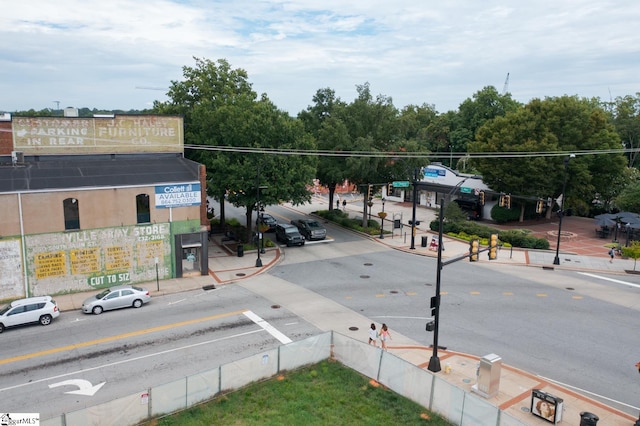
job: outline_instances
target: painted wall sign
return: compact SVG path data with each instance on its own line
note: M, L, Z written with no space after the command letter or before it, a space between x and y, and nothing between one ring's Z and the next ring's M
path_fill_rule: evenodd
M158 152L183 152L184 137L183 132L183 118L175 116L139 115L134 116L118 116L106 118L46 117L13 117L12 128L14 150L23 152L27 155L66 154L86 154Z
M168 185L155 187L155 208L166 208L190 206L196 206L201 204L201 187L199 183L189 183L191 184Z
M87 290L97 287L156 280L156 268L155 259L158 258L160 279L171 276L171 230L169 222L160 224L139 225L68 232L32 235L26 236L26 268L30 290L33 295L53 294L60 291L79 290ZM3 280L13 283L10 288L5 289L0 286L0 294L12 292L9 297L21 296L24 290L21 267L3 270ZM10 245L0 241L0 266L4 265L1 257L4 253L8 264L21 265L21 256L19 240Z

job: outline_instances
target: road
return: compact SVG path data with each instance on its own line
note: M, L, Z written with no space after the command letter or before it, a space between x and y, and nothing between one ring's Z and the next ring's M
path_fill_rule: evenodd
M100 317L78 312L65 313L49 327L32 326L3 333L0 361L0 397L6 412L40 412L43 419L121 397L278 346L282 340L258 326L248 311L265 320L290 340L299 340L317 334L325 324L311 324L286 309L262 298L238 285L226 285L210 291L196 291L155 298L142 308L103 313ZM442 276L442 300L439 344L449 349L480 356L496 352L508 364L608 399L607 404L631 413L638 402L637 377L628 373L637 360L640 298L640 279L630 276L623 278L590 275L561 270L551 271L483 262L460 261L445 267ZM266 275L307 288L375 321L388 323L392 335L398 332L428 347L434 337L424 329L430 317L429 300L435 292L435 259L391 249L352 232L327 224L329 239L325 242L310 242L303 247L283 248L283 260ZM302 215L280 207L268 211L282 222ZM89 388L86 395L72 394L84 383L67 380L84 380L98 389ZM610 400L620 401L622 405L614 405Z
M255 314L292 340L300 340L319 333L318 329L281 308L273 308L272 304L238 286L227 286L215 290L190 292L155 298L142 308L106 312L99 316L87 315L79 311L64 313L48 327L33 326L9 330L2 334L2 355L0 359L0 396L4 412L39 412L42 418L50 418L61 414L115 399L165 383L276 347L283 343L256 323ZM99 389L87 389L88 394L82 395L71 393L82 389L83 382L67 383L68 380L84 380Z
M638 378L630 373L630 369L637 361L640 324L637 320L640 306L640 280L635 276L616 277L558 270L554 271L485 262L471 263L465 260L446 266L442 273L442 297L439 345L452 350L481 356L493 353L501 355L503 362L579 390L631 414L637 414L638 394ZM332 229L330 233L337 240L330 246L307 247L304 251L287 250L286 260L269 272L277 277L316 292L380 323L385 322L394 330L427 346L432 344L434 335L425 331L425 325L430 317L429 300L435 294L435 259L382 248L380 244L354 242L348 232Z

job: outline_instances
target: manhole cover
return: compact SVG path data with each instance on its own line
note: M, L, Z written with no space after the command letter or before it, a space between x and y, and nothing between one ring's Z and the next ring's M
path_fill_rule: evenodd
M521 411L526 412L530 412L530 409L528 407L524 406L522 408L521 406Z
M399 292L395 290L391 290L390 293L392 294L396 294Z
M428 286L432 286L432 284L431 283L427 283L424 285Z
M242 277L246 275L245 273L236 273L236 276Z
M216 289L215 285L211 284L212 285L206 285L202 287L204 291Z
M349 328L350 331L355 331L359 330L359 328L354 326L352 326L350 327Z
M371 277L368 275L360 275L360 278L365 279L367 279Z
M364 263L364 266L371 266L374 264L370 263Z
M278 309L282 306L276 304L274 305L272 305L271 308L274 309Z
M566 290L570 290L571 291L575 290L575 289L571 287L567 287Z

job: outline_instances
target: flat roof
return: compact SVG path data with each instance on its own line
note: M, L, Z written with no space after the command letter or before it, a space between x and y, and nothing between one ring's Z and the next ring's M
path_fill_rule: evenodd
M10 156L0 156L0 193L15 192L23 192L98 187L141 186L199 181L199 164L176 153L161 153L159 154L121 154L58 156L54 155L40 156L25 156L24 161L14 165Z

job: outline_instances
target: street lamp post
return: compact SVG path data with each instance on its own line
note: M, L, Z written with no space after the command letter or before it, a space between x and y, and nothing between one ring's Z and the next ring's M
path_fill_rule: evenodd
M260 245L261 236L260 225L261 225L260 220L261 216L260 205L260 190L268 188L265 186L260 186L260 170L259 166L257 171L256 190L256 228L258 240L257 243L257 254L256 267L262 267L262 261L260 256L261 252Z
M416 168L414 171L413 181L412 206L412 211L411 234L411 240L410 249L413 250L415 249L416 220L417 188L418 174L420 169Z
M263 229L265 229L264 220L264 210L265 212L264 206L260 206L260 224L258 229L259 233L260 253L265 254Z
M562 197L560 206L560 210L558 212L559 222L557 240L556 250L556 254L553 263L555 265L560 265L559 252L561 237L563 217L565 215L564 206L565 201L566 197L565 190L566 192L566 184L567 180L569 159L575 157L575 154L571 154L569 157L565 157L564 162L564 174L562 190Z
M432 355L429 361L428 370L433 372L437 372L441 371L441 366L438 354L439 320L440 295L441 289L441 272L443 267L442 262L443 220L445 205L444 196L440 201L439 222L438 239L437 262L435 298L435 303L433 307L434 319L434 323L433 334L434 332ZM467 177L454 186L451 191L447 195L447 199L469 178Z
M381 199L382 205L382 211L379 215L379 216L381 219L380 238L380 239L384 239L383 229L384 227L384 220L386 216L386 212L385 214L384 209L386 199L384 198Z

